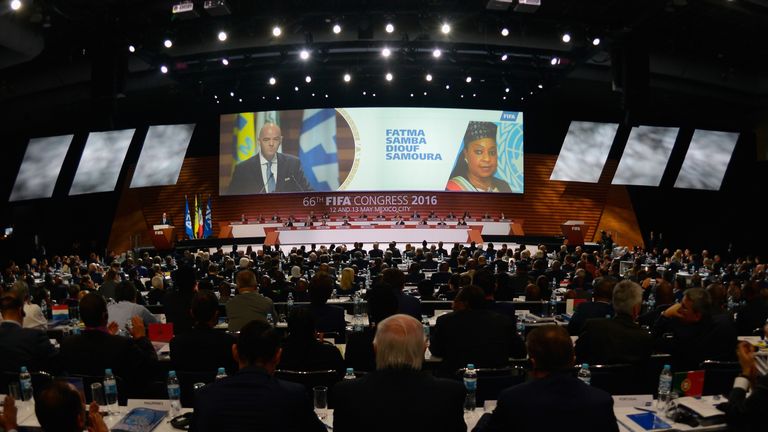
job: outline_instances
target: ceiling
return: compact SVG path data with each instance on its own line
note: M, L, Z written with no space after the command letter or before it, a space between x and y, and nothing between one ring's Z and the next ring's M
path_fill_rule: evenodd
M545 0L535 13L489 10L487 0L288 0L278 1L228 0L230 15L213 16L202 11L202 1L195 1L200 17L184 20L171 14L172 1L142 0L25 0L23 9L13 12L0 0L0 105L20 127L46 117L72 118L73 113L87 112L96 124L107 125L122 117L157 116L170 110L186 113L311 106L409 105L525 109L561 104L578 113L582 108L634 114L630 118L679 118L689 122L702 115L722 119L726 126L737 127L754 122L768 106L767 46L763 42L768 16L768 0ZM573 35L572 43L563 43L559 37L566 31ZM439 32L442 22L452 25L448 36ZM284 30L278 39L270 34L275 24ZM302 48L311 52L308 61L298 58ZM387 21L396 25L393 33L383 31ZM217 40L218 31L227 31L226 42ZM335 22L343 27L339 35L330 30ZM385 46L393 52L388 59L380 54ZM162 46L165 38L173 39L172 49ZM439 59L432 57L435 47L443 52ZM600 37L601 45L592 46L592 37ZM346 72L352 77L348 84L341 79ZM499 31L505 26L511 33L505 37ZM162 65L169 67L169 74L159 72ZM616 83L623 87L623 93L612 89ZM276 85L268 85L269 77L276 77ZM391 83L384 79L387 72L393 75Z

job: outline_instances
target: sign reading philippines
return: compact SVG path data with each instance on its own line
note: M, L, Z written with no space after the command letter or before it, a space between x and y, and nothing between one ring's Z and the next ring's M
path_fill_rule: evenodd
M523 113L517 112L482 110L421 108L337 108L323 109L238 113L220 116L220 195L353 191L450 191L520 193L524 192L523 151Z

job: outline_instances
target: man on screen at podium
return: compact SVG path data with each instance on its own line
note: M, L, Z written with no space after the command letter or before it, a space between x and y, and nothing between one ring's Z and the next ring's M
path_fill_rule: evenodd
M168 216L166 212L163 212L162 215L160 224L163 225L171 225L172 227L173 223L172 220L170 216Z
M266 123L259 132L258 139L260 149L259 154L239 164L235 168L228 191L229 195L254 194L280 192L306 192L312 190L305 176L298 157L277 152L282 142L282 136L280 127L273 123Z

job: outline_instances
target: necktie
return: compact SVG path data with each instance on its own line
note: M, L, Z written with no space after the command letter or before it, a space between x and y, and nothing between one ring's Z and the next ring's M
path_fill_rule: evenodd
M272 172L272 161L270 160L267 165L267 173L268 177L267 184L267 192L270 193L274 192L276 187L276 184L274 176Z

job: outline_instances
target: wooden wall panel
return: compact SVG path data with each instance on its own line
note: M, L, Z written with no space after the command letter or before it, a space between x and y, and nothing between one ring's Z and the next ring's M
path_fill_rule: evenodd
M609 160L598 183L594 184L550 181L549 177L556 161L556 155L525 154L525 194L502 195L479 193L424 192L354 193L323 194L319 193L273 195L229 196L219 197L218 192L219 156L214 156L185 159L177 185L171 186L124 190L109 246L118 244L111 241L130 232L146 236L146 228L159 221L163 211L170 213L179 230L178 235L183 234L184 194L188 195L192 201L196 193L206 201L209 194L212 198L214 230L217 236L220 223L239 220L243 212L253 221L259 214L268 217L275 213L285 216L304 217L311 209L317 214L326 211L325 197L390 197L403 195L437 197L437 205L402 205L401 210L405 215L417 209L423 216L433 209L441 216L450 211L460 214L466 209L479 218L485 211L497 218L502 211L508 218L525 220L523 227L527 235L560 236L560 225L567 220L583 220L589 226L585 238L592 239L596 234L610 197L610 217L604 218L603 225L621 233L619 240L639 230L625 187L609 185L618 162ZM145 217L144 225L130 222L128 216L138 210ZM320 197L320 203L313 207L304 207L303 200L307 197ZM150 245L150 239L144 238L142 243Z

